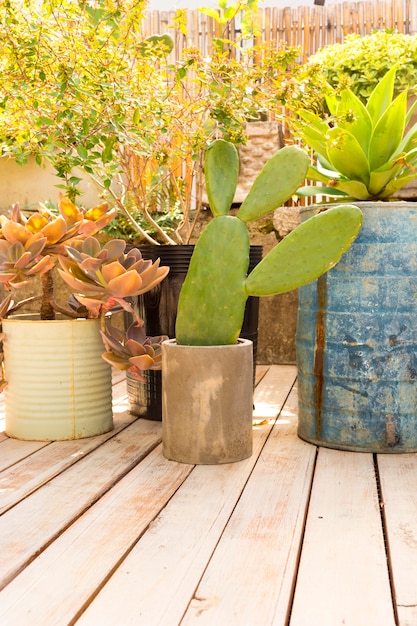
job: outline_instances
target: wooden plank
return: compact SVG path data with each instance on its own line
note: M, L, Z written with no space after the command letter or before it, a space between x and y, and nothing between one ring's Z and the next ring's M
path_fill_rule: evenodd
M3 626L21 624L69 624L115 567L132 547L192 470L193 466L170 462L163 458L160 445L80 518L0 593L0 622ZM138 579L133 584L140 588L144 582ZM117 620L113 624L124 624Z
M140 623L166 625L179 624L196 586L237 502L271 428L268 424L254 430L254 453L251 458L238 463L216 466L197 466L149 530L140 540L76 624L82 625L126 624L133 623L140 615ZM285 398L290 388L277 387L276 394ZM262 464L270 462L262 457Z
M82 459L108 440L114 437L137 418L125 411L119 414L114 413L114 430L99 436L73 440L52 442L37 442L38 447L32 442L26 442L10 439L2 445L6 451L5 457L14 458L14 464L0 473L0 515L59 474ZM28 457L27 452L32 444L33 452Z
M266 365L258 365L256 366L255 379L255 385L256 387L268 371L270 366Z
M5 513L0 518L1 557L0 562L0 588L6 584L29 562L37 555L70 524L107 491L161 441L161 423L139 419L95 450L93 454L89 454Z
M416 491L417 477L417 454L387 454L378 456L378 464L380 476L383 507L388 537L388 543L399 622L399 626L415 626L417 622L417 529L416 525L417 513L417 495Z
M260 384L256 387L254 395L254 420L275 419L279 412L289 393L295 380L297 372L296 367L292 365L286 365L276 366L270 366L266 376L262 379Z
M51 444L51 442L43 441L25 441L9 438L5 436L5 439L1 447L0 462L0 472L2 472L6 469L25 458L28 457L37 451ZM2 476L0 473L0 486Z
M376 626L394 626L395 622L392 603L373 461L372 454L345 452L320 448L312 492L290 623L291 626L310 626L315 623L324 626L333 626L338 624Z
M296 435L297 419L296 413L297 397L293 391L261 453L260 460L256 466L226 528L181 624L185 626L197 623L209 626L216 624L286 624L297 568L316 455L316 447L299 440Z

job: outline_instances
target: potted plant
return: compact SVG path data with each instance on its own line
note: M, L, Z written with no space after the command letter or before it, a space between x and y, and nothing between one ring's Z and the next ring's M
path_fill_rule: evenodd
M111 396L111 364L122 369L133 368L136 372L160 365L160 338L147 338L142 327L143 323L137 316L125 336L110 323L110 315L117 310L133 310L125 298L145 292L160 282L168 272L168 268L159 266L159 262L144 261L136 249L125 254L125 241L113 240L102 246L93 235L114 218L115 212L105 203L87 211L76 207L67 197L60 197L59 215L42 206L28 218L15 205L10 217L0 216L0 281L10 292L0 306L4 355L2 385L5 389L6 419L6 433L16 439L49 440L78 438L106 432L113 427ZM53 270L59 260L58 272L74 291L67 304L58 303L53 292ZM41 293L15 303L13 299L17 290L39 276L41 280ZM38 312L15 317L17 310L33 303L39 304Z
M408 90L394 94L396 70L394 66L379 81L364 104L350 89L325 97L329 115L318 115L310 111L298 111L297 131L304 142L312 148L317 156L318 164L309 168L307 178L320 185L300 189L300 193L352 200L363 211L364 223L360 234L340 264L316 282L301 289L297 333L297 360L299 372L299 434L303 439L326 446L351 450L378 452L417 451L415 359L416 349L416 292L415 249L417 238L417 213L415 203L393 201L392 196L415 176L417 161L417 124L408 129L414 106L408 107ZM329 203L325 201L304 210L305 217L326 209Z
M206 185L214 217L205 228L196 244L188 272L180 293L175 338L162 343L163 409L163 453L167 458L186 463L223 463L241 460L252 453L252 349L250 341L238 339L247 298L285 292L314 279L336 263L355 237L361 225L361 212L355 206L336 207L307 221L285 238L248 274L249 252L249 237L247 223L269 213L288 199L305 178L309 160L305 152L293 146L280 149L265 165L235 216L228 214L235 190L240 159L234 146L223 140L217 140L206 150L205 161Z

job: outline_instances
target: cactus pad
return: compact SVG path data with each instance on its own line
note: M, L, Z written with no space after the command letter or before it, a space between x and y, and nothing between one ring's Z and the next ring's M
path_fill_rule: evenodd
M344 252L348 249L360 230L362 222L362 212L355 206L344 205L335 207L318 214L304 222L288 235L255 267L246 280L246 288L248 295L260 296L286 292L299 287L317 278L336 264Z
M180 294L176 324L176 339L179 344L188 345L217 345L232 344L236 342L243 322L245 305L247 297L244 285L249 265L249 236L245 224L234 216L220 216L213 219L204 230L194 250L189 269Z
M234 198L237 185L239 170L239 155L234 145L224 140L216 140L210 145L205 154L205 174L206 190L210 208L214 216L226 215L229 211Z

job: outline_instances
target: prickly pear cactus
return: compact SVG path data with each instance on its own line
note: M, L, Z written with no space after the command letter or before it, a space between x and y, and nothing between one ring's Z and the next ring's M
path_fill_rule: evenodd
M271 251L247 277L250 243L246 223L265 215L284 203L304 181L309 164L308 156L296 146L282 148L264 166L235 217L225 214L230 207L237 183L235 152L227 141L219 140L209 149L205 162L205 173L209 191L208 195L214 217L203 232L196 245L180 295L176 325L176 339L179 344L192 345L222 345L236 342L242 326L246 301L249 295L270 295L291 290L313 280L335 265L354 240L361 227L363 213L356 207L347 205L333 208L315 216L298 227Z

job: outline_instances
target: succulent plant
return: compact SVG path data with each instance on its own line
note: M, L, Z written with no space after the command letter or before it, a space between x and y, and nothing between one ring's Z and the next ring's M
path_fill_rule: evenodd
M195 247L187 275L180 293L176 326L176 339L179 344L192 345L222 345L235 343L241 330L246 300L250 296L270 295L291 290L313 280L336 264L358 234L362 221L362 213L357 207L349 205L334 207L307 220L286 237L248 274L250 244L247 223L263 216L280 206L292 195L304 180L309 166L309 158L304 151L294 146L283 147L264 166L235 216L228 214L236 186L239 167L239 156L234 146L223 140L216 140L208 149L205 156L205 173L208 198L214 217L202 233Z
M107 350L103 355L104 359L113 366L122 370L128 370L139 380L143 382L146 380L141 376L141 371L151 369L160 369L162 356L161 345L164 340L168 338L167 336L147 337L143 325L140 321L134 321L129 327L125 333L112 326L110 321L106 318L104 327L101 332L104 344Z
M68 198L61 196L58 215L41 205L39 211L27 218L15 204L10 217L0 216L0 281L8 291L13 291L24 285L37 274L42 279L42 295L29 297L15 304L11 293L0 304L0 320L29 303L40 300L40 319L54 319L57 311L69 317L101 318L102 336L106 351L103 358L119 369L132 369L140 378L140 369L160 368L159 350L162 338L147 338L142 328L143 323L125 298L146 292L162 281L169 271L169 267L160 267L159 260L154 262L143 259L138 249L125 253L126 243L122 240L113 240L102 246L93 235L110 222L117 215L117 210L111 209L106 202L88 210L76 207ZM59 304L54 298L52 270L59 260L60 267L58 271L62 278L74 291L66 305ZM134 323L124 339L123 333L110 324L107 315L122 309L129 311L134 316ZM3 375L0 381L0 391L5 384ZM2 366L2 355L0 351L0 363Z
M373 200L389 198L416 177L417 155L417 123L409 128L411 116L417 104L407 107L407 89L394 96L394 87L397 68L393 67L384 76L374 89L365 104L349 89L342 90L340 96L326 95L326 103L331 114L328 118L324 118L308 110L298 110L298 118L294 124L295 130L306 144L313 149L317 156L318 166L310 166L306 178L321 183L322 186L302 187L297 191L301 195L322 195L348 198L358 200Z

